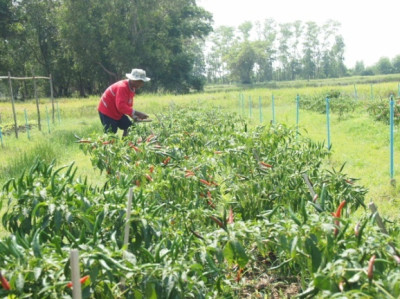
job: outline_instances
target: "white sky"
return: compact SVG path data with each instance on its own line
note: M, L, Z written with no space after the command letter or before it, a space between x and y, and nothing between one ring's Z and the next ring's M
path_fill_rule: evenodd
M278 23L292 22L298 20L305 22L313 21L321 25L330 19L340 22L341 26L338 32L344 37L345 47L345 63L347 67L354 67L356 61L362 60L367 67L376 63L382 56L391 59L400 54L400 0L334 0L241 0L196 0L197 4L213 14L215 28L222 25L236 27L246 21L263 21L271 17Z

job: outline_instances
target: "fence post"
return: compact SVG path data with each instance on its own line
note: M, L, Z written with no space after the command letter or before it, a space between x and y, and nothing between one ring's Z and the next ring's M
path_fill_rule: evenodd
M326 97L326 108L327 124L327 147L329 151L331 147L330 136L330 105L329 107L330 102L329 97Z
M253 97L249 96L249 112L250 120L252 117L252 98Z
M72 284L72 294L73 299L81 299L82 295L80 279L79 257L79 253L77 249L72 249L70 252L70 260Z
M394 102L393 95L391 95L390 98L390 172L391 184L394 185L395 185L394 174Z
M30 140L30 136L29 127L28 118L26 109L24 109L25 119L27 134L28 139Z
M274 96L272 93L272 123L275 124L275 105Z
M52 121L54 125L55 119L55 109L54 102L53 89L52 76L51 74L49 75L50 85L51 100L52 106Z
M8 72L8 76L9 82L10 91L12 106L13 115L14 119L15 133L16 138L18 138L18 129L16 113L15 109L15 105L14 101L12 85L10 72Z
M354 94L356 101L358 99L357 90L355 83L354 85Z
M0 138L1 146L3 147L4 146L3 143L3 138L1 128L0 126Z
M38 125L39 131L41 131L41 123L40 110L38 97L37 92L36 83L36 79L34 75L33 74L34 91L35 98L37 109Z
M297 94L296 99L296 136L298 136L299 132L299 101L300 99L299 94Z
M244 117L245 111L245 105L244 100L245 102L244 97L244 96L242 93L242 114Z
M371 100L375 99L374 98L373 91L373 84L371 84Z

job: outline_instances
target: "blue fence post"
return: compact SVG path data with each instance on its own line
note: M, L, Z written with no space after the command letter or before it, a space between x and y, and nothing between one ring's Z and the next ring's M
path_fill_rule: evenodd
M391 95L390 98L390 172L391 184L393 185L395 184L394 175L394 102L393 95Z
M373 84L371 84L371 100L375 99L374 98L373 89Z
M29 127L28 118L26 109L24 109L25 119L25 124L26 122L25 126L27 131L27 136L30 141L30 136Z
M242 95L242 114L244 117L245 113L245 101L243 93Z
M259 107L260 119L260 123L264 122L263 121L262 110L262 99L260 95L259 98Z
M272 96L272 123L275 124L275 101L273 93Z
M241 106L241 93L239 93L238 100L238 113L240 116Z
M1 146L3 147L4 146L3 141L3 139L1 127L0 128L0 136Z
M296 136L298 136L299 132L299 101L300 99L299 94L297 94L296 99Z
M249 112L250 120L252 117L252 98L253 97L249 96Z
M357 90L355 83L354 85L354 94L356 101L358 99Z
M327 147L329 151L331 147L330 134L330 102L329 97L326 97L326 108L327 126Z

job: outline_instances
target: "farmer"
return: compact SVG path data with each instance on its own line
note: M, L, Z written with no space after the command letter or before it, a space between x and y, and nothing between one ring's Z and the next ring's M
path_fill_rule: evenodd
M146 82L150 81L150 78L146 77L146 72L141 69L132 69L131 73L126 74L127 80L122 80L115 83L108 87L104 92L99 103L98 108L101 122L104 128L105 132L110 132L117 133L119 127L123 132L123 136L127 136L128 132L128 128L132 125L132 121L127 116L131 117L133 121L142 121L148 118L148 115L133 109L133 99L137 89L141 88L144 84Z

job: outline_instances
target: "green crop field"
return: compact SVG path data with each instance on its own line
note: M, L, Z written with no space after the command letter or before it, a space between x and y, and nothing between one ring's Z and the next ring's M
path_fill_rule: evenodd
M3 142L0 169L2 224L0 250L5 258L0 263L1 272L10 282L13 295L41 298L71 296L68 256L71 249L80 249L81 276L90 276L82 285L84 298L128 297L135 298L252 298L267 296L335 297L392 298L400 297L399 217L398 158L400 143L396 135L398 115L395 115L394 160L394 178L390 177L389 95L398 93L398 83L385 82L354 85L327 85L316 87L232 89L180 96L142 94L135 98L137 109L149 113L154 122L136 124L126 139L102 133L96 109L98 98L78 99L59 99L54 123L43 118L41 133L35 125L36 107L34 102L16 103L18 123L24 127L26 110L31 124L29 133L21 130L18 140L13 135L10 103L0 102ZM388 234L376 223L377 216L367 208L372 200L377 206ZM330 151L327 146L326 96L330 97ZM132 210L126 222L127 193L132 188ZM126 244L124 237L125 223L131 230ZM41 106L51 108L47 99L41 99ZM297 119L296 99L298 95L300 108ZM8 295L7 291L0 289L0 295ZM307 185L306 177L312 182L312 188Z

